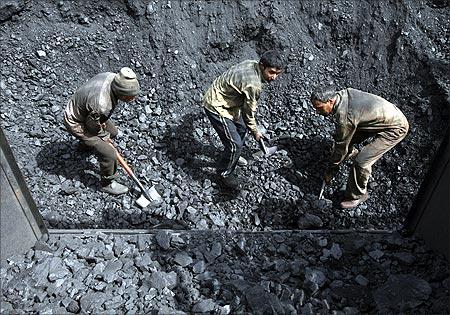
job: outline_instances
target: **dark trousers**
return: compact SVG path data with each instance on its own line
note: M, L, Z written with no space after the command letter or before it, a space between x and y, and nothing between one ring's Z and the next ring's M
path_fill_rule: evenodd
M244 144L247 133L247 129L241 116L238 121L234 121L214 113L206 109L204 110L213 127L216 131L224 147L224 151L222 156L218 163L217 171L224 177L230 176L234 172Z
M117 165L116 150L109 143L107 139L103 139L98 136L92 136L80 141L85 143L85 145L94 150L98 158L100 166L100 176L101 174L102 185L107 185L111 182L115 175L117 171ZM106 131L108 131L111 139L115 138L117 136L118 132L117 128L111 120L106 120Z

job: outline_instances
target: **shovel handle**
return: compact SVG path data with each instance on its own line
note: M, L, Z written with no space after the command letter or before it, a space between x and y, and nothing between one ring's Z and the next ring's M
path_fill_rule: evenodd
M146 194L146 191L143 185L142 184L135 175L131 168L124 159L118 151L116 149L117 153L116 155L119 162L127 173L140 188L143 193Z
M146 199L150 201L153 200L143 185L135 175L133 171L126 161L124 159L117 149L115 147L110 138L109 141L108 141L112 147L116 150L116 157L118 161L124 169L126 172L138 186L141 190Z
M326 184L325 180L323 180L321 188L319 195L319 200L322 199L324 190Z
M116 156L118 161L124 169L128 174L128 175L133 176L134 174L131 168L124 159L118 151L116 154Z
M259 143L261 148L265 155L266 154L268 153L264 141L262 137L259 139Z
M111 139L108 139L109 144L115 149L116 153L116 157L118 161L122 166L124 168L128 175L133 176L134 174L131 168L128 164L124 159L117 149L115 147Z

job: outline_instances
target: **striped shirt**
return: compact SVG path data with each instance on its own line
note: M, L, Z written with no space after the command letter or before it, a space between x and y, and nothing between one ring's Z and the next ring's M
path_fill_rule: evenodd
M252 60L246 60L234 66L233 66L214 80L212 84L206 92L203 98L203 106L208 110L214 113L229 119L237 121L241 115L248 129L254 134L258 133L255 115L257 109L257 105L263 85L265 82L258 61Z

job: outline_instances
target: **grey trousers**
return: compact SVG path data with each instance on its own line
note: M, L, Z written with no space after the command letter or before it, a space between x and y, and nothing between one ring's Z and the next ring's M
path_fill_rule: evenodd
M356 132L350 144L350 148L354 144L361 142L369 137L374 137L370 143L364 146L360 152L356 156L349 175L346 188L346 199L358 199L367 193L367 184L372 171L372 167L375 162L381 158L383 154L390 150L402 140L403 140L407 133L409 128L408 122L404 122L406 123L401 127L393 129L389 129L373 134Z

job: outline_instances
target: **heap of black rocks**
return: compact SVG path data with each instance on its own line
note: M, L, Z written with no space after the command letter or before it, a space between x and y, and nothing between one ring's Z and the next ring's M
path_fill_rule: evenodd
M125 1L101 1L77 3L70 1L8 1L0 6L2 72L0 121L33 196L48 226L54 228L151 228L167 221L198 229L288 229L297 227L299 218L314 216L313 225L331 228L395 229L401 225L411 205L442 138L448 119L448 48L444 21L449 21L449 11L438 1L382 3L343 1L315 2L281 1ZM316 204L323 174L331 145L332 124L312 111L307 97L315 85L327 81L341 88L350 86L378 94L397 104L410 121L411 129L407 138L377 163L370 184L371 199L353 211L339 211L336 206L342 196L349 164L344 165L332 185L326 188L325 195L332 203ZM213 166L222 147L200 108L202 95L214 78L230 66L244 59L255 58L266 49L279 49L284 52L288 65L280 80L266 87L260 101L258 119L281 148L280 152L268 159L262 158L254 141L250 140L243 154L251 161L249 167L237 171L243 185L241 191L228 191L219 185ZM62 111L75 89L92 76L103 71L116 71L127 65L137 71L143 91L135 104L120 104L113 118L120 129L116 144L147 187L158 183L164 197L164 203L156 209L140 209L135 203L139 191L117 198L98 192L98 164L93 154L77 151L77 141L63 130ZM122 172L121 181L134 185Z
M449 81L448 4L441 0L384 2L360 1L160 1L129 0L119 1L32 1L10 0L0 3L1 76L0 81L0 121L33 196L49 228L152 228L218 230L129 235L108 234L52 235L48 243L39 243L24 255L12 257L0 273L2 290L1 313L34 313L51 314L78 313L206 313L347 314L366 313L448 313L449 280L448 265L443 258L428 251L420 241L400 238L397 234L261 232L265 230L314 229L395 229L401 224L411 205L448 125ZM336 209L342 194L350 163L345 164L333 183L325 189L325 201L317 199L331 144L332 124L312 111L308 99L314 85L326 81L340 88L351 87L376 93L397 104L409 119L411 127L408 137L377 163L370 184L371 199L350 212ZM92 153L77 151L77 142L62 129L62 112L70 96L83 82L99 72L116 71L126 65L137 71L143 92L134 104L120 104L113 118L120 129L116 144L144 183L157 184L165 200L160 207L141 209L135 203L139 190L118 198L98 192L98 164ZM248 167L237 170L243 189L230 192L219 185L213 166L222 147L201 110L201 96L215 77L240 60L255 58L267 49L282 49L289 64L279 81L266 87L259 103L258 119L281 150L266 160L251 139L243 154L250 162ZM133 185L122 172L121 180Z
M11 257L7 267L1 269L2 299L0 313L5 314L69 314L73 313L108 314L189 314L193 313L236 314L407 314L446 314L450 311L448 303L450 279L448 264L443 257L430 252L419 240L403 238L395 233L329 233L279 232L184 231L160 230L150 234L119 235L99 232L76 235L53 234L46 243L39 243L23 255Z

